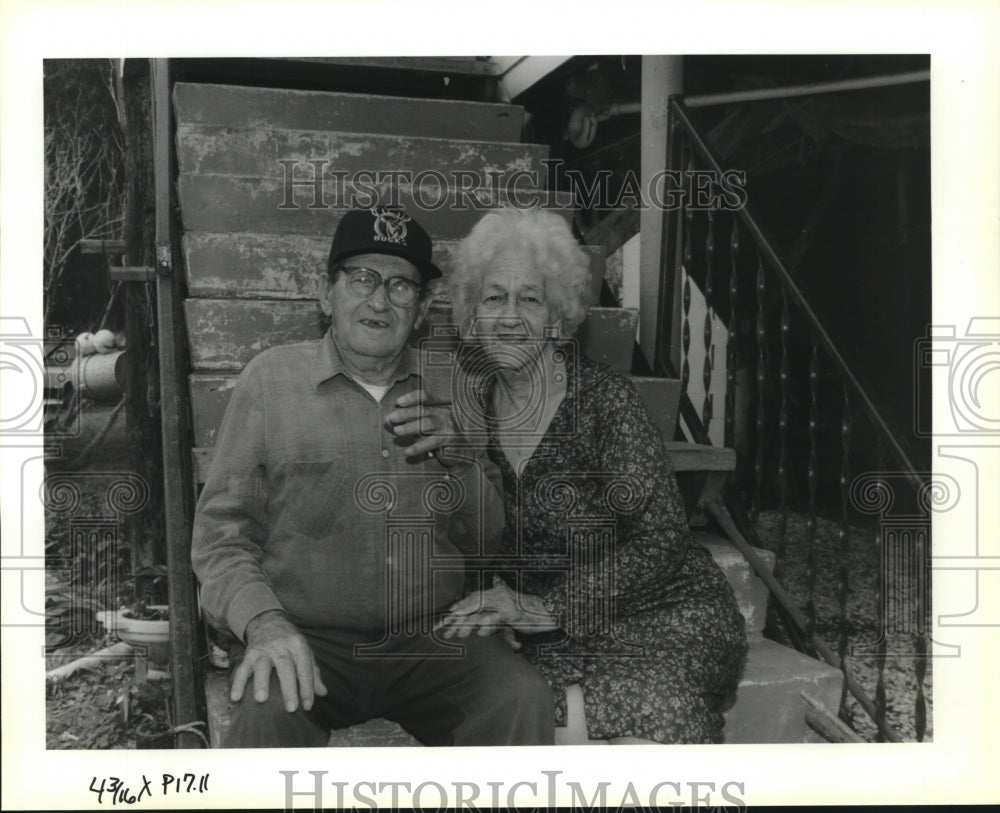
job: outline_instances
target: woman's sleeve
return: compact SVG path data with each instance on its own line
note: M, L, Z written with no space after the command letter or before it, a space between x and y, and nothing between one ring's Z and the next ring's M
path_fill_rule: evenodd
M611 374L586 393L579 409L594 416L595 435L587 440L595 444L597 464L590 476L599 478L602 484L602 505L589 506L592 514L617 517L611 537L594 525L589 551L576 551L573 575L543 593L542 602L570 637L585 637L581 619L594 618L595 611L629 615L661 606L691 543L684 508L671 463L660 435L633 384L621 375Z

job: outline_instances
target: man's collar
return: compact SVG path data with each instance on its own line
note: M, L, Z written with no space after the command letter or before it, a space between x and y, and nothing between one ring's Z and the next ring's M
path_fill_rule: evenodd
M351 377L349 372L338 352L332 336L331 328L318 344L311 373L311 382L314 388L340 374ZM417 351L408 344L404 348L398 367L393 376L393 382L404 380L410 376L419 374L419 366L417 358Z

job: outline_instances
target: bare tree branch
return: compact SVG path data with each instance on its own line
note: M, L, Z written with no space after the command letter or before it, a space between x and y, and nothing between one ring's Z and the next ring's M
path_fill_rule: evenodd
M43 260L44 264L45 318L47 322L57 299L57 293L81 240L121 237L124 218L123 140L116 65L111 59L85 67L97 73L84 75L78 65L55 63L46 85L46 111L44 137L45 175Z

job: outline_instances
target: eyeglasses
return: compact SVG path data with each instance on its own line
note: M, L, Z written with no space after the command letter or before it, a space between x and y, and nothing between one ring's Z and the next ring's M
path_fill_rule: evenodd
M397 276L383 278L379 272L365 267L351 267L342 265L333 267L334 272L341 272L346 275L348 288L357 296L366 298L372 295L379 286L385 286L389 302L397 307L408 308L412 307L423 292L423 287L412 280L405 277Z

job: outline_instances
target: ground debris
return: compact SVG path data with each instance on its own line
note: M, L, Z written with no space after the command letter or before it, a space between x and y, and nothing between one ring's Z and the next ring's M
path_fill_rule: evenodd
M846 614L840 611L839 522L818 518L810 573L807 515L788 512L784 546L780 541L781 515L775 510L760 513L755 527L764 546L772 550L783 549L776 576L801 609L814 607L817 634L837 653L844 633L848 666L868 697L874 701L880 674L886 697L886 721L908 742L918 740L916 707L918 694L917 664L922 662L925 672L922 685L927 714L923 742L932 740L932 711L933 659L919 656L916 647L921 630L930 628L930 595L919 595L915 584L896 578L889 580L888 589L896 615L879 625L878 606L888 597L880 595L878 550L874 530L851 527L848 536ZM879 730L857 701L848 693L843 707L853 729L868 741L876 741ZM893 631L906 626L907 632ZM810 575L814 586L810 594Z

